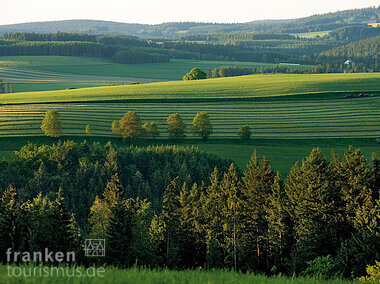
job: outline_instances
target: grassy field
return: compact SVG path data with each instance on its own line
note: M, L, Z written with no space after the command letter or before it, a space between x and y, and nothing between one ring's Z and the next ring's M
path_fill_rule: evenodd
M2 94L0 98L0 103L9 104L29 103L95 101L142 100L162 100L167 99L171 101L174 99L180 100L189 99L219 99L226 98L235 99L265 97L304 94L327 93L338 93L338 96L328 96L327 98L331 99L342 98L341 92L380 92L380 73L358 73L356 74L277 74L255 75L227 78L222 78L194 81L180 81L133 85L90 88L71 90L7 94Z
M39 267L23 266L16 268L12 265L9 272L7 266L3 265L0 268L0 282L5 284L18 283L42 284L45 283L72 283L76 284L83 283L132 283L137 284L141 283L148 284L154 284L158 283L167 284L185 284L192 283L203 284L236 283L285 284L324 284L337 283L342 284L354 282L350 281L346 281L338 279L334 280L320 280L300 277L298 278L289 278L282 276L269 277L261 275L256 275L252 273L237 273L225 270L202 271L198 270L175 271L173 270L152 270L135 268L124 270L110 267L106 267L104 273L101 267L98 271L102 273L94 275L93 269L87 271L83 268L74 271L71 267L57 271L48 269L48 277L39 276L45 272L39 272ZM17 275L20 273L27 275L32 275L36 274L38 276L24 278L10 277L8 275ZM70 277L67 275L75 275Z
M154 103L133 103L126 102L104 103L35 104L7 105L0 106L0 136L44 135L40 128L43 117L47 110L55 109L61 114L64 135L83 135L87 124L91 125L94 136L112 136L111 125L114 120L119 120L127 111L134 111L139 115L143 122L157 122L162 137L167 137L166 126L166 119L171 113L179 112L189 127L197 112L206 111L210 116L214 131L213 138L237 138L237 131L240 126L246 124L250 125L253 131L253 138L281 139L308 138L368 138L380 136L380 96L351 99L328 99L312 100L308 99L269 101L196 102L172 103L168 102Z
M318 36L321 37L323 37L329 34L332 30L327 30L329 31L319 31L315 32L301 33L295 33L291 35L297 36L301 38L314 38Z
M67 57L61 56L13 56L11 57L0 57L0 78L14 86L15 91L19 92L53 90L60 90L72 87L76 88L102 86L114 84L137 82L148 83L153 82L164 81L181 80L183 75L193 68L198 67L205 70L223 66L231 65L263 67L272 66L275 64L247 62L211 61L187 60L172 60L168 63L144 64L114 64L107 60L96 58ZM305 69L309 66L303 66Z
M285 175L294 163L307 155L314 146L321 146L327 155L332 151L342 154L349 144L361 148L368 158L373 151L379 154L379 146L374 139L380 136L380 73L362 74L278 75L255 75L231 78L225 78L188 82L169 82L124 86L106 87L59 91L9 94L3 94L0 98L0 144L0 157L7 157L30 139L36 139L37 143L46 141L40 127L45 112L50 109L56 109L61 115L64 136L69 138L84 139L86 124L92 125L93 135L87 139L117 139L111 132L111 121L120 119L127 111L136 111L144 123L153 121L158 124L161 135L156 144L168 144L166 129L166 119L169 114L179 112L189 127L196 112L207 111L210 115L214 130L211 142L205 143L195 140L189 129L188 138L181 144L198 146L202 149L223 157L233 159L243 169L255 148L259 155L266 155L276 170ZM242 124L249 124L253 131L252 141L244 146L238 141L237 130ZM346 92L359 93L363 92L376 93L376 97L342 98ZM50 64L55 68L59 64L51 58ZM75 75L66 75L71 77L66 80L74 82ZM140 141L139 145L144 146L152 142ZM38 59L30 64L38 67Z

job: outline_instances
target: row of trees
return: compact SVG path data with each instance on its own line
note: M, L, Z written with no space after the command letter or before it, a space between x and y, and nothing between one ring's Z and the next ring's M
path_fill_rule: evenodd
M164 266L172 268L195 268L200 266L210 268L231 268L244 271L248 270L269 273L303 274L329 278L339 275L350 278L365 275L365 266L374 264L380 250L380 201L379 197L380 179L380 161L373 155L371 163L367 163L362 151L349 147L343 158L333 155L331 161L327 160L319 148L315 148L307 158L292 168L285 182L264 157L261 161L253 154L246 170L242 174L232 163L228 170L216 168L206 177L195 182L184 179L182 174L168 181L158 209L138 191L136 196L132 196L124 180L131 174L107 158L105 165L110 171L102 194L94 197L88 221L88 228L83 233L89 238L106 238L106 258L98 260L124 267L130 267L134 265ZM25 208L16 200L16 190L10 189L3 194L0 216L2 253L7 245L15 245L8 240L17 232L17 239L29 238L28 232L16 228L23 228L22 222L31 222L34 215L22 215L24 219L14 219L16 208ZM64 214L66 222L52 222L55 205L31 206L43 216L33 231L35 236L42 236L40 246L50 244L56 234L42 233L46 225L60 232L73 232L73 223L68 221L68 214ZM25 168L46 159L43 148L34 152L37 156L19 156L18 164ZM70 240L83 241L79 235L61 233L62 245ZM46 204L52 202L61 203L61 194L51 199L39 197ZM156 156L162 158L178 154L173 150ZM62 164L66 171L72 170L72 165ZM51 185L44 189L57 190ZM107 156L115 150L109 148ZM139 164L145 165L144 158ZM13 208L6 204L16 204ZM79 187L83 193L85 188ZM56 241L51 246L58 245Z
M206 70L207 78L231 77L255 74L283 73L288 74L303 74L308 72L308 69L303 68L291 67L287 67L283 65L276 65L272 67L255 67L233 66L224 66Z
M141 126L141 119L135 112L129 111L123 117L120 121L114 121L112 124L112 132L117 134L126 139L134 139L138 138L153 139L157 138L160 133L156 122L146 123ZM40 128L44 131L46 136L57 138L62 132L62 124L60 120L60 116L58 112L54 110L49 110L46 113ZM205 112L200 112L194 117L191 128L195 135L200 136L203 141L207 141L213 130L209 115ZM183 139L186 135L186 125L179 113L175 113L170 115L167 119L169 138L175 140ZM252 133L251 129L248 125L244 125L239 129L238 134L243 141L249 140ZM91 125L87 125L85 129L86 134L92 134L92 130Z
M141 137L150 138L156 138L159 134L158 127L155 122L146 123L141 127L141 120L135 112L129 111L123 117L120 121L114 121L112 124L112 131L120 135L125 139L133 139ZM212 134L212 127L209 116L206 112L200 112L193 118L192 130L196 135L200 136L203 141L207 141L208 137ZM185 137L186 130L186 125L183 121L179 113L174 113L167 118L168 127L167 130L171 139L181 139Z
M92 42L97 42L96 36L82 33L68 33L64 32L50 33L33 33L23 32L9 33L5 32L3 36L4 40L30 41L69 41Z

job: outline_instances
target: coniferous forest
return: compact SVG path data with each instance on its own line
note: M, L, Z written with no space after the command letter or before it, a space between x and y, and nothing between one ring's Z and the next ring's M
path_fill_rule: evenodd
M265 157L259 158L254 152L246 169L242 171L230 162L192 148L169 146L114 148L111 143L104 145L67 141L48 146L27 145L15 153L15 158L0 163L0 186L2 193L0 209L0 234L1 256L9 246L16 251L42 250L47 247L51 250L62 248L61 244L83 256L83 238L106 239L107 256L97 260L125 268L134 266L165 267L180 269L201 267L210 268L227 268L268 274L305 275L313 276L318 266L329 267L322 273L325 278L343 277L350 278L364 275L366 266L379 258L380 162L375 156L365 158L360 150L349 147L342 158L335 155L326 158L318 147L311 150L310 155L293 167L287 177L281 177ZM80 256L78 262L85 264L89 260Z

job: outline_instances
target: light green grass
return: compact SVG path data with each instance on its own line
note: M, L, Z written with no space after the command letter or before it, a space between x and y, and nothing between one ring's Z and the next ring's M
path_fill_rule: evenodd
M291 35L298 36L301 38L316 38L317 36L322 37L326 36L327 35L332 31L330 30L326 31L319 31L315 32L301 33L295 33Z
M206 111L210 116L214 129L213 138L237 138L237 131L240 126L246 124L250 125L253 131L253 138L280 139L304 138L308 139L327 138L368 138L380 136L380 96L352 99L327 99L313 100L300 98L296 100L260 101L201 102L181 102L139 103L132 102L108 103L90 103L11 105L0 105L0 136L27 135L43 135L40 126L46 110L56 109L60 114L63 125L63 133L67 135L82 135L87 124L91 125L94 135L101 136L112 136L111 125L114 120L119 120L127 111L135 111L140 117L143 122L157 122L162 137L167 137L166 126L166 119L171 113L179 112L189 127L197 112ZM188 126L189 136L191 132Z
M125 86L116 86L57 91L8 94L1 95L0 102L4 104L15 103L69 102L80 101L110 101L134 99L140 100L141 99L195 99L246 98L278 96L288 95L318 93L341 92L380 92L380 73L359 73L357 74L275 74L243 76L239 77L211 79L195 81L185 81L165 82L135 85ZM331 98L337 98L332 95Z
M63 269L58 272L49 270L49 277L39 276L44 273L39 271L37 266L35 271L33 266L21 266L19 269L12 266L9 273L7 266L3 265L0 268L0 282L5 284L22 283L38 284L53 283L61 284L66 283L72 283L76 284L85 283L108 283L159 284L211 284L234 283L238 284L242 283L279 284L307 284L354 283L351 281L346 281L338 279L334 280L321 280L299 277L301 278L291 278L280 276L269 277L261 275L256 275L252 273L240 273L224 270L215 270L211 271L199 270L192 270L178 271L163 269L158 269L154 270L133 268L125 270L108 267L104 268L105 272L93 277L93 269L86 272L85 268L81 267L74 271L70 268ZM8 273L12 275L13 272L27 275L36 273L36 277L21 278L9 277ZM67 274L76 276L68 278Z

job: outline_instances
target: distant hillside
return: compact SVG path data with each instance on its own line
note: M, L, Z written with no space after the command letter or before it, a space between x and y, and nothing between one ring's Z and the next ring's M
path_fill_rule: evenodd
M352 43L323 52L319 56L317 60L324 63L329 62L329 64L338 64L342 65L342 63L348 61L346 60L350 60L354 63L351 63L346 66L353 65L353 69L359 72L372 72L370 71L379 72L380 70L380 60L379 56L380 52L380 36L378 36Z
M379 21L380 17L380 6L376 8L374 7L359 9L347 10L319 15L315 15L308 17L297 19L286 24L281 25L279 28L285 31L295 33L310 32L328 30L332 30L340 28L346 26L357 24L365 24L369 21Z
M322 53L321 55L325 55L330 56L347 58L375 56L378 57L380 53L380 36L375 37L348 44L344 46L338 47L328 51Z
M243 32L279 32L296 33L332 30L356 24L363 24L369 21L380 21L380 6L376 8L372 7L368 8L342 11L292 20L275 20L255 21L244 23L234 24L212 23L181 22L165 23L156 25L134 24L92 20L73 20L42 22L27 23L10 25L4 25L0 26L0 35L11 32L27 32L44 33L69 32L77 32L93 34L125 34L146 36L165 37L180 35L213 34L218 33Z
M40 22L26 23L10 25L4 25L0 26L0 35L3 35L6 31L7 33L14 32L26 32L45 33L68 32L76 32L92 34L137 34L148 25L135 24L121 23L108 21L88 20L65 20L63 21L54 21Z

